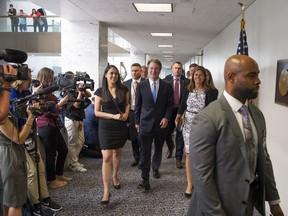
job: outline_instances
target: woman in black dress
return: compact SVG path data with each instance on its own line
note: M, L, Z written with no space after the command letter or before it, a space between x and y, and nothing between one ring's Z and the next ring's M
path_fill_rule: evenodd
M129 109L129 89L121 83L119 71L114 65L110 65L105 69L102 81L102 88L98 88L95 93L95 114L99 119L99 135L100 145L103 157L102 174L104 189L104 193L101 204L108 204L110 199L109 184L111 169L111 165L113 165L113 184L115 189L120 189L120 182L117 174L120 165L121 155L121 149L124 145L128 137L128 130L126 125L126 121L128 117Z

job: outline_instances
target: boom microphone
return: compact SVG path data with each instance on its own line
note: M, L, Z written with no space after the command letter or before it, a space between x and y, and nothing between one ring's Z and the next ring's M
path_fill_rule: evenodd
M32 95L29 95L23 98L16 99L16 100L12 102L15 103L20 103L18 104L24 103L30 100L36 99L39 95L48 94L53 92L59 89L59 86L57 85L53 85L55 86L50 86L45 88L41 91Z
M27 53L19 50L7 49L5 49L0 52L0 60L2 59L7 62L20 63L22 63L26 61L28 57Z

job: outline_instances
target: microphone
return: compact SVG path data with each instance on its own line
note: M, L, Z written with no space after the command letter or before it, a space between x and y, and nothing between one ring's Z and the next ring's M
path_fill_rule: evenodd
M57 85L53 85L55 86L50 86L45 88L41 91L32 95L29 95L25 97L14 100L12 103L20 103L18 104L24 103L30 100L36 99L39 95L48 94L53 92L59 89L59 86Z
M20 63L22 63L26 61L28 57L27 53L19 50L7 49L5 49L0 52L0 60L2 59L7 62Z

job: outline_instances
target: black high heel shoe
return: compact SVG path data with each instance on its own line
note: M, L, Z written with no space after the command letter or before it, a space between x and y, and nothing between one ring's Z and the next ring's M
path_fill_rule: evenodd
M120 189L121 188L121 184L120 183L117 185L113 185L116 190Z
M100 203L101 205L105 205L109 204L110 199L111 195L109 192L109 195L108 200L101 200Z
M187 193L185 192L184 194L186 198L190 198L192 195L192 193Z

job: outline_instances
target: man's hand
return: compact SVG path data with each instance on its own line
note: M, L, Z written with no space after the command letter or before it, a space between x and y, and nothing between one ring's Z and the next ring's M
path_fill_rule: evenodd
M270 205L270 210L272 215L275 216L284 216L284 215L281 208L279 204L275 204L277 205Z
M168 121L169 123L168 119L164 118L163 118L160 123L160 128L163 129L167 127L168 125Z

